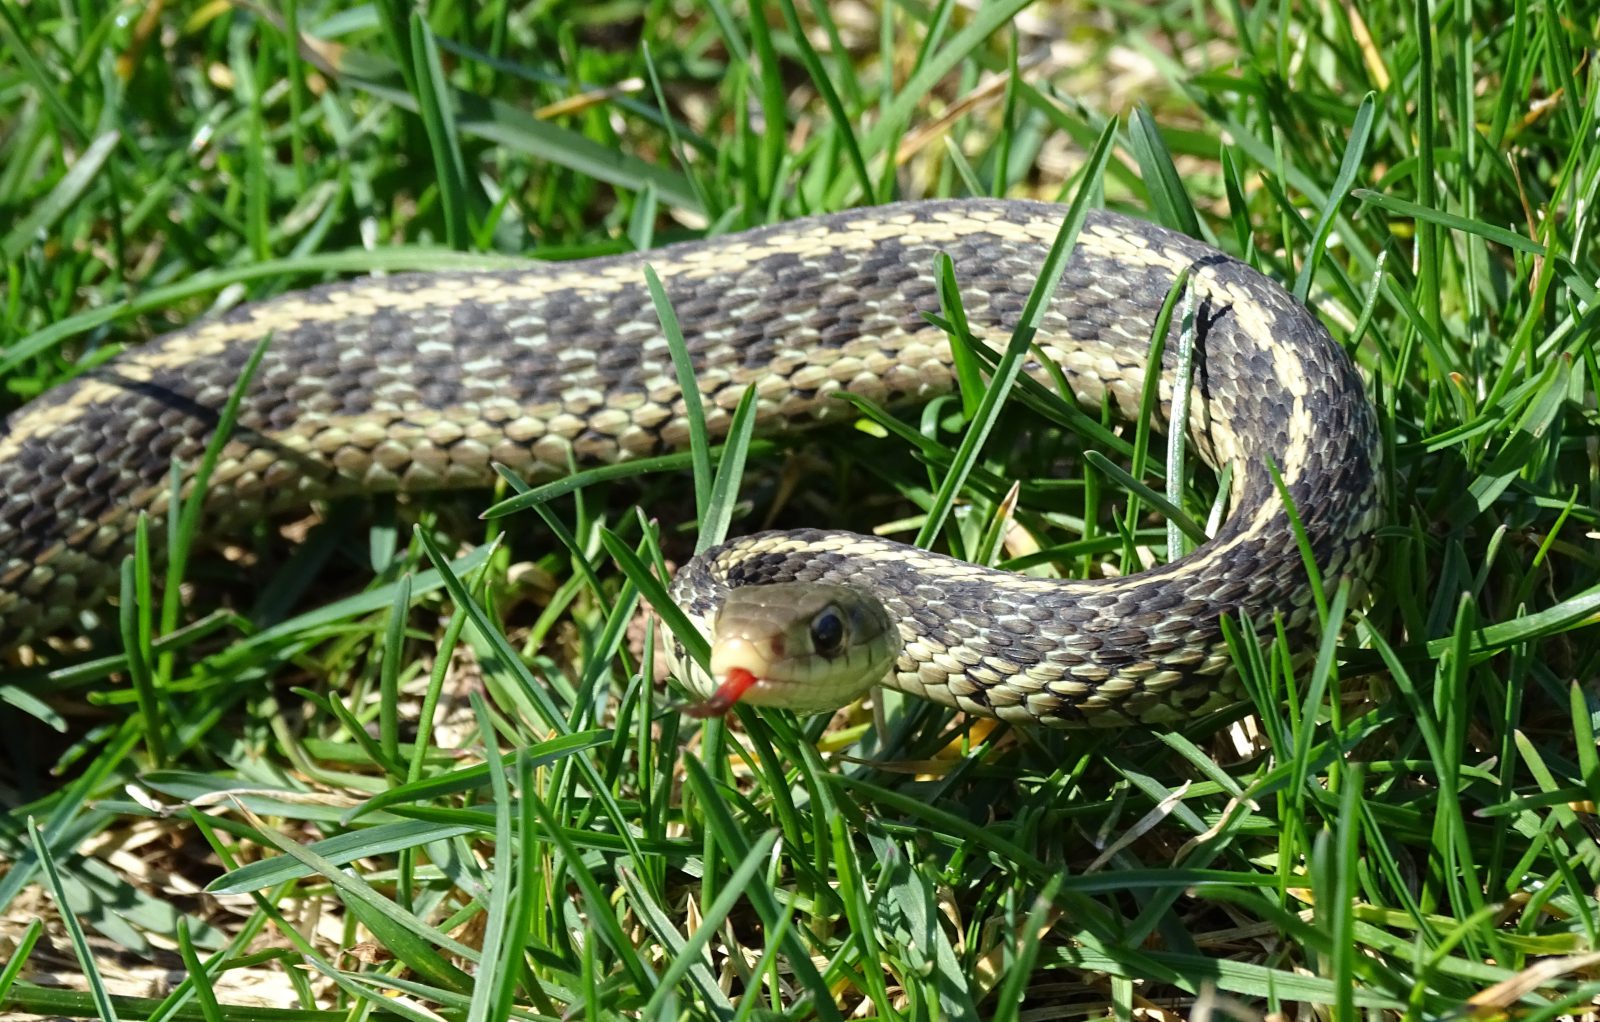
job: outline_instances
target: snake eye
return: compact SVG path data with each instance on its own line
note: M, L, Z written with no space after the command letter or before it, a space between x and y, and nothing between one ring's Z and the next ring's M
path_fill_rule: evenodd
M829 605L815 615L810 623L810 634L814 652L823 656L830 657L838 653L844 644L845 630L843 618L837 606Z

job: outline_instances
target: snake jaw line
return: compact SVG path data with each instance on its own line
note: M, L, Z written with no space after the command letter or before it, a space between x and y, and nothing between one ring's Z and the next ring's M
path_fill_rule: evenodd
M719 636L713 645L710 663L711 677L723 680L709 701L713 703L727 696L730 703L750 695L747 701L759 705L766 701L761 698L763 686L773 687L775 665L783 655L782 637L777 635L764 638L752 638L744 636Z

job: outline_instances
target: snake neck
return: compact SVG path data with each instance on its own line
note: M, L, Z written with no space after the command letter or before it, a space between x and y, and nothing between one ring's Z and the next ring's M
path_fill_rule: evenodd
M1204 548L1135 576L1070 580L1019 575L875 537L840 531L810 529L764 532L734 539L693 559L675 575L671 596L702 632L713 632L718 608L730 589L795 582L851 586L884 606L900 635L901 653L880 684L981 716L1054 727L1167 726L1231 705L1242 697L1232 652L1223 638L1222 618L1249 622L1264 639L1282 634L1296 650L1316 625L1313 602L1290 523L1269 531L1251 527L1247 507ZM1370 566L1365 557L1346 557L1343 544L1325 535L1312 552L1331 572L1322 576L1329 587L1344 579L1363 587ZM692 687L705 696L717 681L689 671L681 646L675 655Z

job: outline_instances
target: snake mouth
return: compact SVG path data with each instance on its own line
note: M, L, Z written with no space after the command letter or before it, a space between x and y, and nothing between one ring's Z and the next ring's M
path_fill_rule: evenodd
M782 634L775 633L761 636L736 635L719 637L713 644L710 661L710 670L713 678L725 678L733 671L744 671L754 676L758 681L770 679L775 676L777 666L785 655Z
M748 671L741 668L734 668L728 672L724 682L704 701L683 706L683 711L686 715L698 718L708 718L725 715L751 689L759 683L759 679Z
M713 693L702 702L685 706L684 713L696 717L714 717L730 712L734 704L750 695L749 703L758 704L767 701L761 698L761 687L773 677L775 664L784 654L781 634L758 639L739 636L719 639L713 646L710 667L712 679L723 679Z

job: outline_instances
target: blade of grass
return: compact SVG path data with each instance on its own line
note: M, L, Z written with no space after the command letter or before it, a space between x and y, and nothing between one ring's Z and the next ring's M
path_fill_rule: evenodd
M940 533L956 498L982 452L983 444L997 421L1002 404L1021 371L1022 360L1032 342L1088 212L1088 201L1109 159L1117 125L1113 122L1103 131L1080 176L1077 195L1068 207L1061 227L1045 259L1011 339L997 366L972 422L968 425L950 470L943 479L914 544L925 547Z

